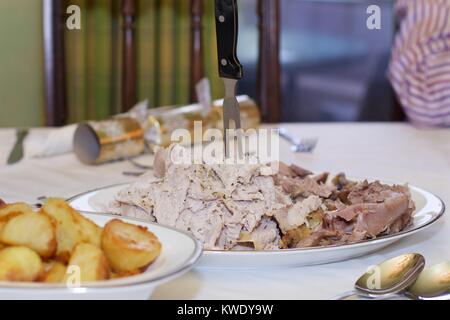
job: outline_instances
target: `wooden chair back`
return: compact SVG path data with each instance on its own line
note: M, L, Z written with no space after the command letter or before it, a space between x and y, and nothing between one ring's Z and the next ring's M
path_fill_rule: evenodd
M64 38L66 11L63 1L43 0L44 42L45 72L46 126L60 126L66 124L68 112L67 107L65 68ZM281 76L279 55L280 43L280 0L258 0L259 27L260 33L260 49L258 66L258 93L256 98L261 108L264 120L268 122L279 122L281 118L281 95L280 80ZM122 111L128 111L137 101L136 43L135 29L136 5L136 0L122 0L121 4L124 30L122 34L122 67L121 74L122 84L121 93ZM190 60L190 99L194 102L196 95L195 84L204 77L202 31L203 0L189 0L191 9Z

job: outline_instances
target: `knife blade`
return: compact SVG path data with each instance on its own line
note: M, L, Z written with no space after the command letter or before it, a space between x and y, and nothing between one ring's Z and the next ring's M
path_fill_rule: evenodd
M223 108L224 134L224 138L225 156L228 158L230 154L230 143L229 139L230 130L235 129L234 136L237 140L239 156L242 156L243 152L242 147L241 126L240 109L239 104L236 98L236 92L237 82L243 78L243 68L237 56L238 30L238 11L237 0L215 0L216 29L219 66L219 76L224 80L225 90L225 96Z
M24 154L23 145L24 141L28 134L28 130L24 129L23 130L19 129L16 133L16 142L8 158L7 163L9 166L18 162L23 158Z

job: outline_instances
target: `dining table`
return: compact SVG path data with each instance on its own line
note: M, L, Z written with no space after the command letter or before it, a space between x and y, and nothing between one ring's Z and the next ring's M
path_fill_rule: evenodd
M280 143L280 159L285 162L297 164L314 172L345 173L352 177L374 178L404 184L409 183L431 192L441 198L446 204L450 204L450 129L434 129L418 128L406 123L297 123L265 126L286 128L295 137L316 137L320 140L314 153L292 153L286 141ZM421 253L430 265L450 260L450 217L445 214L442 219L432 226L373 254L337 263L304 267L262 268L250 269L241 268L225 269L195 268L179 278L158 287L149 299L251 300L306 299L329 299L353 288L354 281L371 266L392 257L406 253ZM44 158L26 158L13 165L6 165L8 156L15 143L16 130L3 127L0 131L0 197L7 202L25 201L31 203L37 203L41 197L58 197L67 198L94 189L120 183L132 182L135 178L125 176L122 172L138 170L128 160L93 166L82 164L73 153ZM152 165L152 155L143 155L136 160L142 163Z

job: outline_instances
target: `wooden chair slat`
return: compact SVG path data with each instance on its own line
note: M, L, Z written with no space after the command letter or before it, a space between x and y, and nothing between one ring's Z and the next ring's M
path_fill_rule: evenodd
M60 126L66 123L68 114L66 100L65 71L64 29L63 18L65 11L63 7L63 1L43 0L43 26L44 48L44 62L45 84L45 124L48 126Z
M281 72L279 56L280 44L280 0L258 0L260 40L260 47L258 73L258 95L257 99L261 107L264 120L270 122L279 122L281 118ZM46 125L53 126L65 125L67 118L68 112L66 101L65 60L64 47L64 22L65 12L64 1L43 0L44 26L45 71ZM136 0L122 0L123 34L123 46L121 78L122 84L121 98L122 106L122 111L128 111L137 101L136 39L135 32ZM203 0L190 0L191 16L190 55L191 59L190 74L190 98L192 102L196 100L195 84L204 77L202 29Z
M123 28L124 28L123 37L123 43L122 82L122 111L126 112L132 108L136 103L137 98L136 58L135 27L134 23L135 21L136 7L135 0L122 0Z
M262 112L264 122L275 123L280 122L282 114L281 111L282 102L281 95L281 78L280 55L280 15L281 13L280 0L258 0L259 29L260 35L257 90L258 94L258 102Z
M190 63L190 98L191 102L195 102L197 99L196 89L196 85L204 76L203 53L202 28L203 4L203 0L190 0L191 10L191 20Z

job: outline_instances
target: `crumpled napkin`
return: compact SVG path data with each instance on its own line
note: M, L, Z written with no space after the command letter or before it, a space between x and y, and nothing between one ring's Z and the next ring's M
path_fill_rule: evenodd
M73 148L73 139L77 124L58 128L47 128L31 129L23 144L24 158L42 158L54 156L72 152Z

